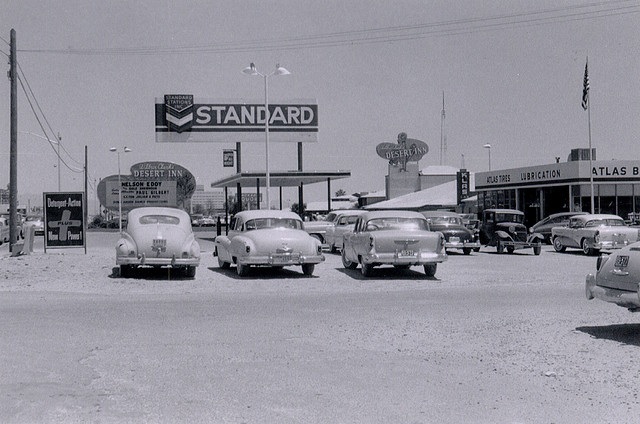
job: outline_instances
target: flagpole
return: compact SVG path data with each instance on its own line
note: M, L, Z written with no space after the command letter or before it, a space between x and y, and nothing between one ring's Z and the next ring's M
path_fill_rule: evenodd
M594 214L594 193L593 174L592 155L593 157L592 150L591 123L590 116L590 98L587 103L588 121L588 125L589 147L589 163L590 185L590 192L591 194L590 199L591 213Z

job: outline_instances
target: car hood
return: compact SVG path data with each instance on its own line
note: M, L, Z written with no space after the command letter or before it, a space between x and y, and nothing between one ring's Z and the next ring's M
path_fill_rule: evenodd
M472 236L472 232L465 227L456 225L433 225L432 223L431 228L432 231L437 231L443 233L447 238L452 236L456 237L460 237L461 240L469 238Z

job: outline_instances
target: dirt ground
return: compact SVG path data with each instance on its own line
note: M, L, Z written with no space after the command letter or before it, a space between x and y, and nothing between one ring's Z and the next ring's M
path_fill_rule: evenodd
M238 278L233 270L220 270L212 253L211 233L198 233L203 253L195 279L180 278L164 271L123 279L115 271L115 233L89 232L87 254L81 249L43 250L41 237L37 237L33 255L10 258L6 244L0 247L0 422L103 422L356 423L636 423L640 415L638 350L640 346L639 316L600 301L587 301L584 294L584 275L595 270L595 259L576 252L557 253L547 246L539 257L528 251L499 255L489 247L469 256L452 253L433 278L426 278L419 268L403 271L380 267L370 279L342 267L339 256L328 253L311 278L304 278L299 269L253 270L247 278Z

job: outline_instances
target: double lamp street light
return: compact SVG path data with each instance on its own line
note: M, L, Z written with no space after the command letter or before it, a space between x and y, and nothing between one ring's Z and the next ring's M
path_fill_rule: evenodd
M270 179L269 156L269 118L268 85L268 77L276 75L289 75L290 73L287 69L277 64L275 70L268 74L260 73L256 68L254 63L251 63L250 66L243 69L242 73L253 76L260 76L264 78L265 108L265 150L266 172L265 176L266 180L266 204L267 209L270 209ZM241 202L242 198L237 200Z

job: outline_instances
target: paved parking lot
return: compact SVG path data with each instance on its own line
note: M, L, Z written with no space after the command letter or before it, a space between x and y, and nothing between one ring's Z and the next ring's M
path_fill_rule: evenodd
M237 277L234 268L221 271L211 253L213 233L198 232L204 254L195 279L181 279L161 271L123 280L114 271L116 233L88 233L88 255L80 249L42 252L42 237L37 237L34 255L9 258L6 245L0 246L0 363L0 422L10 422L305 422L415 422L546 423L635 422L640 410L637 395L637 359L640 337L637 315L603 302L584 299L584 276L595 269L595 259L576 252L560 254L547 245L539 257L528 251L499 255L491 248L468 256L454 253L439 267L435 278L426 278L420 268L403 271L377 267L373 278L364 279L357 270L344 270L338 255L326 253L327 261L317 266L313 278L304 277L298 267L279 271L256 269L246 278Z

